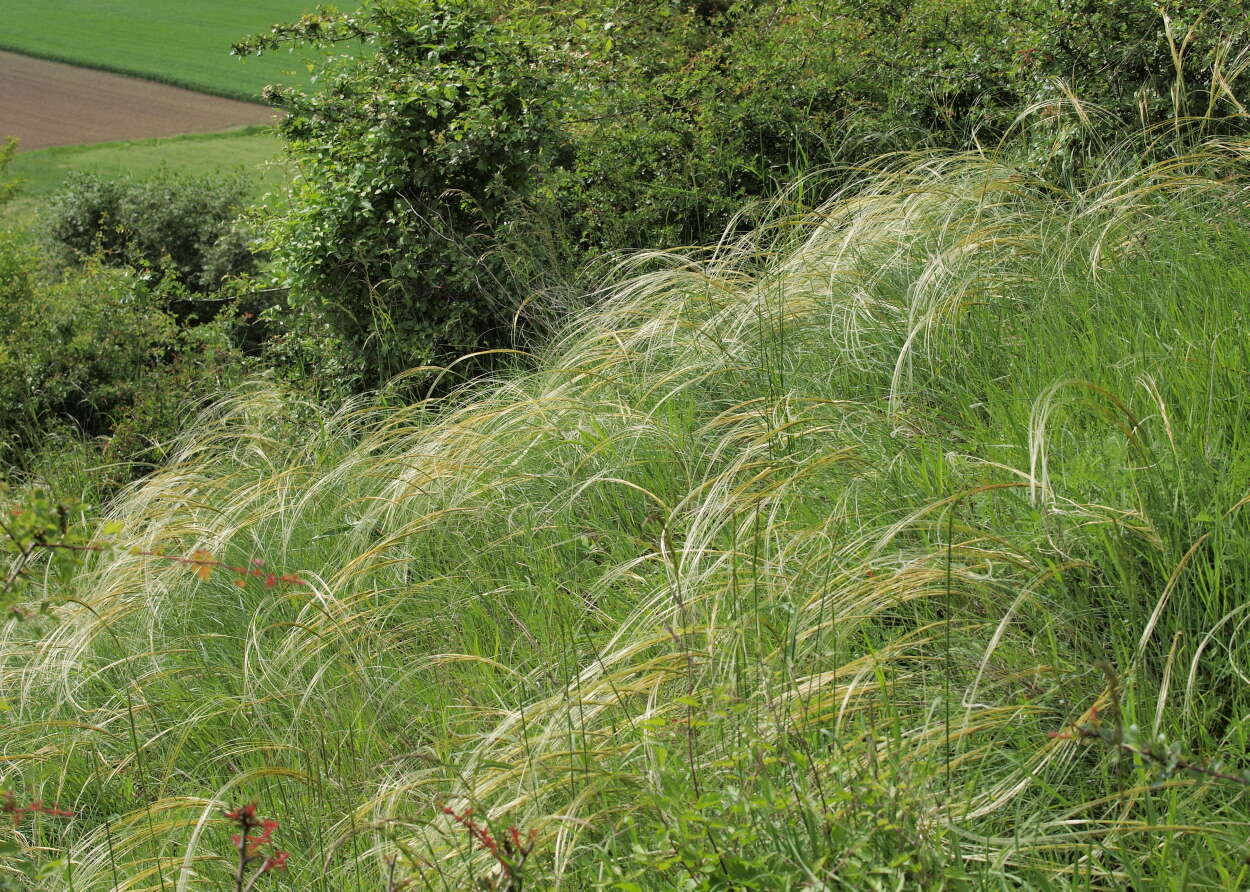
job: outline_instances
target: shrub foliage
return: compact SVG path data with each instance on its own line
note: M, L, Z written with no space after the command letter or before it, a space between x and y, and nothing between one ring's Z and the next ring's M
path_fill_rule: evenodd
M226 318L207 324L183 327L169 310L169 295L160 287L150 287L134 269L112 267L94 258L51 279L40 269L37 251L28 237L0 231L0 466L29 464L67 432L94 437L113 437L106 455L121 462L139 457L155 444L168 441L179 429L190 399L208 399L244 378L248 363L230 341Z
M195 293L215 291L225 277L250 271L255 261L246 239L241 237L236 221L246 198L246 185L240 177L185 176L168 173L149 180L133 181L109 179L89 174L76 175L51 199L45 215L47 235L59 251L62 262L71 264L85 257L97 256L106 264L150 270L158 278L173 278Z
M271 237L298 316L314 326L329 324L362 361L370 384L413 365L448 362L468 350L507 343L525 284L510 280L508 271L570 269L600 252L707 243L752 199L763 199L814 166L855 164L884 151L925 146L976 147L1020 132L1037 157L1077 173L1089 146L1117 136L1122 120L1149 126L1178 114L1215 115L1245 111L1246 89L1239 80L1247 61L1229 50L1247 37L1250 0L1211 5L1184 0L1107 4L1073 0L1034 0L1008 5L982 0L789 0L698 3L652 0L622 6L603 0L576 0L553 9L527 0L386 0L347 15L321 11L235 47L245 55L302 43L327 47L358 40L364 49L326 63L313 93L271 88L268 96L290 113L282 128L301 171L290 209L277 219ZM1055 105L1074 95L1111 113L1074 127L1054 121ZM844 172L813 181L812 199L827 193ZM1048 110L1020 124L1019 111L1031 106Z
M504 267L489 251L488 235L559 145L551 78L538 63L535 48L522 36L500 26L473 5L438 2L400 7L375 7L353 16L313 15L261 43L270 48L287 41L328 44L348 36L364 38L375 51L339 61L327 70L320 93L270 89L266 95L289 113L281 126L300 168L291 211L275 229L273 244L293 288L292 304L298 312L330 321L351 348L362 355L375 378L399 372L411 365L439 361L501 338L514 310L502 300Z

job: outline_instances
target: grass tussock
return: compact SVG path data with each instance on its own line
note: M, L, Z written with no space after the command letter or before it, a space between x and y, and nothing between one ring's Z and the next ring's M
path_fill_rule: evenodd
M899 157L807 219L783 221L703 253L652 255L528 367L429 407L350 406L313 428L278 393L257 385L205 414L172 463L123 497L114 511L136 549L210 553L300 573L306 587L263 589L121 551L102 556L69 583L72 599L33 642L29 625L9 624L0 643L7 712L0 734L5 784L78 813L23 830L37 857L69 860L44 889L227 889L234 859L222 807L251 799L283 822L274 839L291 854L287 872L258 885L313 890L509 887L508 866L523 862L526 888L712 889L1152 886L1235 887L1247 881L1246 753L1250 442L1246 315L1250 254L1242 145L1226 141L1143 168L1111 169L1100 187L1075 192L979 156ZM529 857L497 856L467 827L477 819L499 839L533 840Z

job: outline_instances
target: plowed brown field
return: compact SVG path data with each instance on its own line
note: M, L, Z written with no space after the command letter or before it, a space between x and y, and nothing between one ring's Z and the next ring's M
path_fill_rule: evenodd
M182 133L218 131L244 125L273 122L276 112L266 106L210 96L157 83L0 51L0 140L13 135L22 140L18 149L27 150L56 146L176 135Z

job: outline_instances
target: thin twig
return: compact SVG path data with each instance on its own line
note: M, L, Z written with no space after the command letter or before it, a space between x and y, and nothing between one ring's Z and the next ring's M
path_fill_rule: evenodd
M1089 740L1096 739L1109 744L1120 750L1140 757L1157 765L1176 768L1215 779L1228 781L1250 787L1250 778L1218 770L1198 762L1158 753L1154 748L1140 746L1124 741L1121 735L1112 736L1107 732L1083 725L1075 726L1071 732L1052 732L1048 735L1053 739L1064 740Z

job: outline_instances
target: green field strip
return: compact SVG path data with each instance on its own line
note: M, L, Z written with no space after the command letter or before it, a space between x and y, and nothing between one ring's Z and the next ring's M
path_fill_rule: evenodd
M16 155L10 165L7 176L21 181L20 191L12 204L0 212L0 217L20 222L30 217L37 206L75 174L88 173L106 177L145 178L165 170L195 175L244 173L251 181L253 195L257 198L282 186L289 176L289 169L282 161L280 140L269 127L256 126L217 133L180 135L174 137L40 149Z
M311 51L278 53L244 59L230 55L231 45L249 36L268 31L273 24L293 21L313 6L296 0L224 0L211 4L146 0L50 0L37 4L0 0L4 27L0 35L0 49L71 64L133 76L229 98L255 101L266 84L281 83L302 86L309 84L309 62L320 54Z

